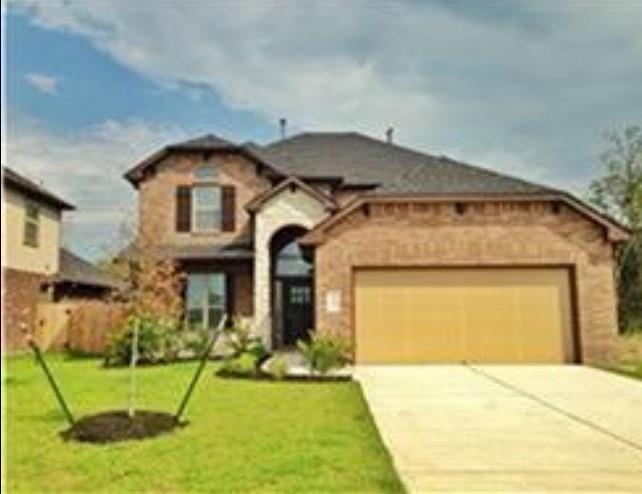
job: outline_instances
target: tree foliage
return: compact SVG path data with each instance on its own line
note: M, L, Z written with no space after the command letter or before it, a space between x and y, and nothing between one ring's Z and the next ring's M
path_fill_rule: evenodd
M606 136L610 146L602 156L603 174L591 183L589 189L589 199L593 204L629 227L632 232L631 238L617 248L617 268L616 275L619 303L619 317L621 330L642 330L642 128L638 126L629 126L621 133L611 133Z

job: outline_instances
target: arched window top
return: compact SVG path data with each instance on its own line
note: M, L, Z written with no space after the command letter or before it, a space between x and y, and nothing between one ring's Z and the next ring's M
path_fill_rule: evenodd
M216 164L209 162L199 166L194 172L194 176L196 180L203 181L214 180L216 177Z
M282 229L274 235L270 243L271 258L274 265L274 274L278 277L308 277L312 276L312 262L304 253L298 243L298 239L307 231L304 228L292 226Z
M276 272L277 276L310 276L312 268L310 261L305 259L297 240L293 240L280 249L276 255Z

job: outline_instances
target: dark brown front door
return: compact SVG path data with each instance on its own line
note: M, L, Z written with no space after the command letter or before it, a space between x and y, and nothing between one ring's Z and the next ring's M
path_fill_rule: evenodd
M313 301L311 281L310 277L300 279L283 279L283 312L283 327L284 345L294 345L298 339L308 339L308 331L313 330Z

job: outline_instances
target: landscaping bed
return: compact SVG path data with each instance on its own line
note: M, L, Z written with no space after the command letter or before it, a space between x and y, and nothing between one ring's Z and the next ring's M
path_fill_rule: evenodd
M161 412L138 410L132 417L124 410L97 413L83 417L71 427L60 434L66 440L72 439L83 442L104 443L121 441L125 440L151 438L172 431L180 425L172 414Z

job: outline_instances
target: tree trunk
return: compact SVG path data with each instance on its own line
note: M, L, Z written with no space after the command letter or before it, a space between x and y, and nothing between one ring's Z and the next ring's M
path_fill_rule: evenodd
M138 339L140 320L137 319L133 329L130 365L130 387L129 394L128 415L132 418L135 414L136 383L135 377L135 373L138 356Z

